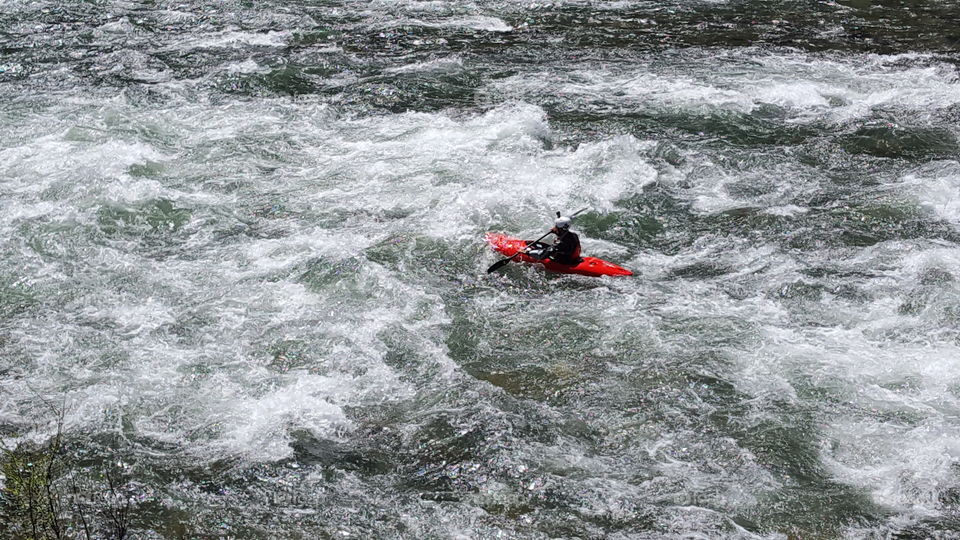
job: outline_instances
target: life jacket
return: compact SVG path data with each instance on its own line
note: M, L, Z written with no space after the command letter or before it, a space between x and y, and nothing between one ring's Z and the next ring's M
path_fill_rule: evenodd
M552 253L550 258L557 262L564 264L578 264L581 260L580 254L581 248L579 238L575 233L568 231L559 237L556 242L552 247Z

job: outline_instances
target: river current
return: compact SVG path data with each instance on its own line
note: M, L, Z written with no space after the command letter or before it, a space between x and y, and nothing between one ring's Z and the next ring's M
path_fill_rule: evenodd
M947 0L385 1L0 1L0 436L6 448L42 444L56 433L58 410L72 468L120 464L135 538L928 538L960 535L960 6ZM538 238L556 213L586 208L573 222L587 253L633 269L633 278L566 277L515 263L492 275L485 270L499 258L482 241L487 230Z

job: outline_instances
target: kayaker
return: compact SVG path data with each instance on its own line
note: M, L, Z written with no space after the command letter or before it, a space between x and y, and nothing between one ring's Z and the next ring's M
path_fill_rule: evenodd
M554 226L551 231L556 237L554 243L541 253L540 260L548 258L558 263L570 265L578 264L581 260L580 255L581 247L578 235L570 230L571 218L562 216L556 219Z

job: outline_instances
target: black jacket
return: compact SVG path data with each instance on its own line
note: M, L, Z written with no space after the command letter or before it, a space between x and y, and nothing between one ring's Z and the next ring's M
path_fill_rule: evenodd
M559 263L572 265L580 262L580 243L578 235L572 232L568 231L558 238L548 251L549 258Z

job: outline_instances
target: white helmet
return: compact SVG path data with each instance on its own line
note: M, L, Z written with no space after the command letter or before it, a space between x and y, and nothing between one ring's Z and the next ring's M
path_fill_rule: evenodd
M563 216L559 216L555 221L554 227L560 230L568 230L571 224L571 218Z

